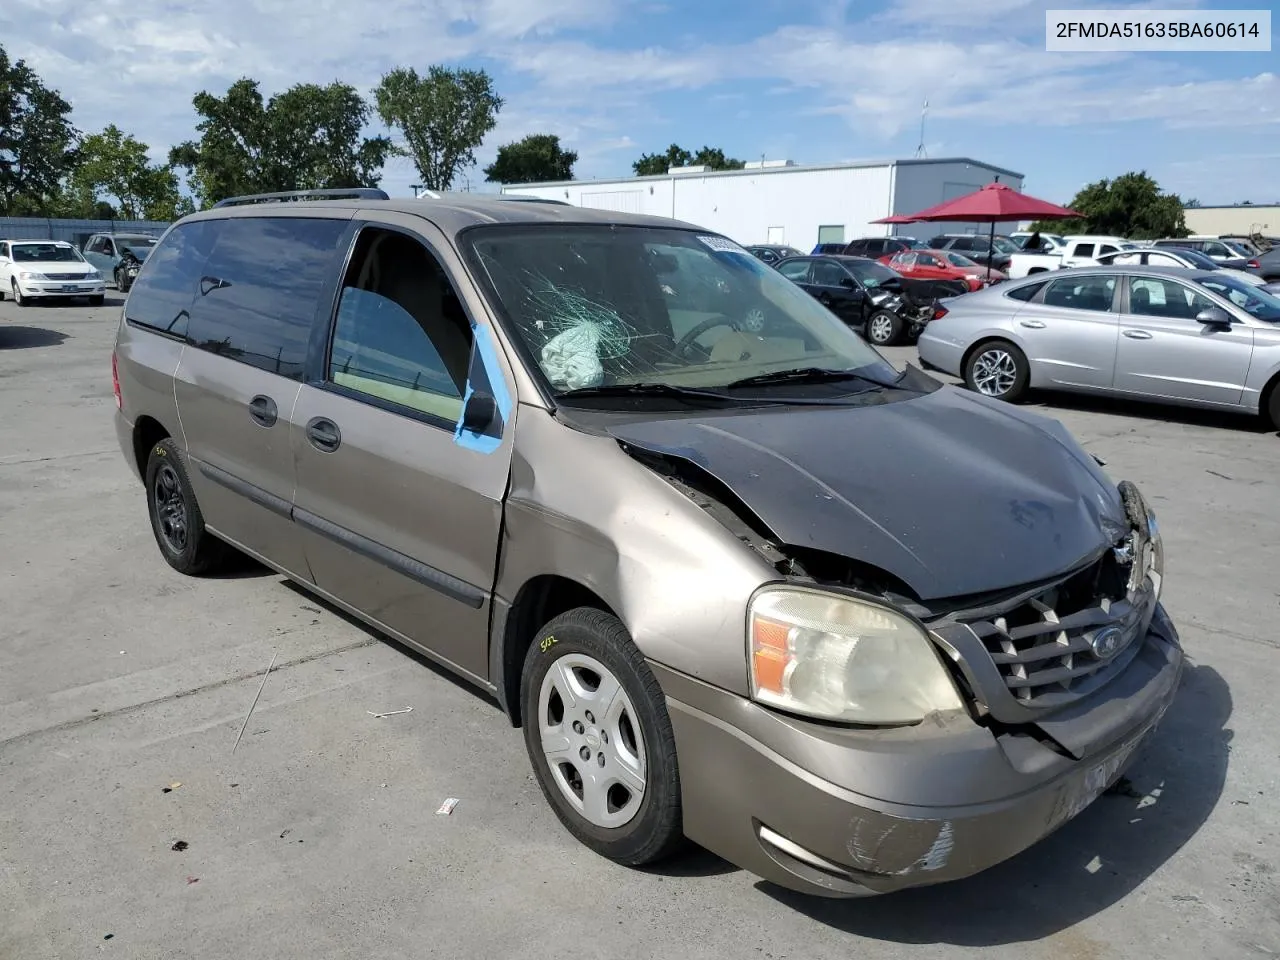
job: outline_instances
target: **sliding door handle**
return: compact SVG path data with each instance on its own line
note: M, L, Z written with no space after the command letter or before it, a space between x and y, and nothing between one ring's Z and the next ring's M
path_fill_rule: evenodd
M257 423L265 427L271 427L277 422L278 416L277 406L273 399L264 395L256 395L249 403L249 416Z
M323 452L335 452L341 444L341 434L337 424L327 418L317 417L309 421L306 427L306 435L312 446Z

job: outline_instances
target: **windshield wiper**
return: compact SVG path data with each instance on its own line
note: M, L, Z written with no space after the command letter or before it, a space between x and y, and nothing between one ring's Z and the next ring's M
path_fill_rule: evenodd
M877 387L888 389L896 389L899 385L881 381L851 369L842 370L816 367L805 367L762 373L730 382L725 388L732 388L783 383L819 383L846 380L859 380Z
M661 382L636 382L593 386L574 389L556 395L556 400L563 400L583 398L644 396L667 397L681 399L707 400L723 403L734 403L738 401L721 393L693 388L681 387Z

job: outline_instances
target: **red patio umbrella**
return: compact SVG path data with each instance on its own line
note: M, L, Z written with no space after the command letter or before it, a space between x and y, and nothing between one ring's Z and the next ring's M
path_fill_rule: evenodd
M942 203L913 214L899 214L873 221L878 224L895 224L913 222L991 222L991 243L994 250L994 223L1032 219L1046 219L1075 218L1084 216L1075 211L1025 194L997 181L966 195ZM988 255L988 267L992 257Z

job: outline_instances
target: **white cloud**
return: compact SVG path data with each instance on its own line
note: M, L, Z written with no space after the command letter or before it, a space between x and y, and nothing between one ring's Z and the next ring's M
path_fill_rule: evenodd
M76 125L93 131L113 121L150 144L157 159L194 131L191 97L202 88L219 93L241 75L257 78L268 96L296 83L344 80L366 92L395 64L476 63L498 74L506 105L478 158L482 168L502 144L532 132L553 132L580 155L579 168L619 164L619 151L651 149L673 91L682 95L685 117L700 110L721 119L732 112L771 156L813 153L785 124L786 111L834 116L848 124L854 148L870 152L898 137L914 139L922 100L929 99L929 117L953 143L975 129L1141 123L1174 132L1239 130L1246 135L1265 137L1280 123L1280 81L1272 72L1236 79L1196 80L1197 61L1118 54L1048 54L1043 47L1043 11L1050 6L1139 6L1108 0L989 0L979 7L950 0L893 0L872 16L863 0L818 0L810 26L784 25L754 39L717 43L709 33L684 43L678 30L666 30L664 45L627 44L628 29L653 16L678 17L682 7L635 0L226 0L217 5L189 0L0 0L0 34L10 55L24 58L73 102ZM407 160L387 166L387 181L406 188L417 177ZM1150 0L1141 6L1193 7L1193 0ZM1116 162L1154 166L1141 158Z

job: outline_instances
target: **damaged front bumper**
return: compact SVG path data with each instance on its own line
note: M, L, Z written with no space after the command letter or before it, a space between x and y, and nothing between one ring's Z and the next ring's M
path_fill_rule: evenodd
M666 693L679 754L686 834L694 841L771 882L807 893L838 897L863 896L964 878L1016 855L1081 812L1120 775L1174 698L1183 661L1176 629L1158 606L1130 664L1103 688L1053 718L1060 734L1087 730L1088 755L1076 755L1033 727L981 726L965 716L889 730L849 729L785 716L656 664L654 670Z

